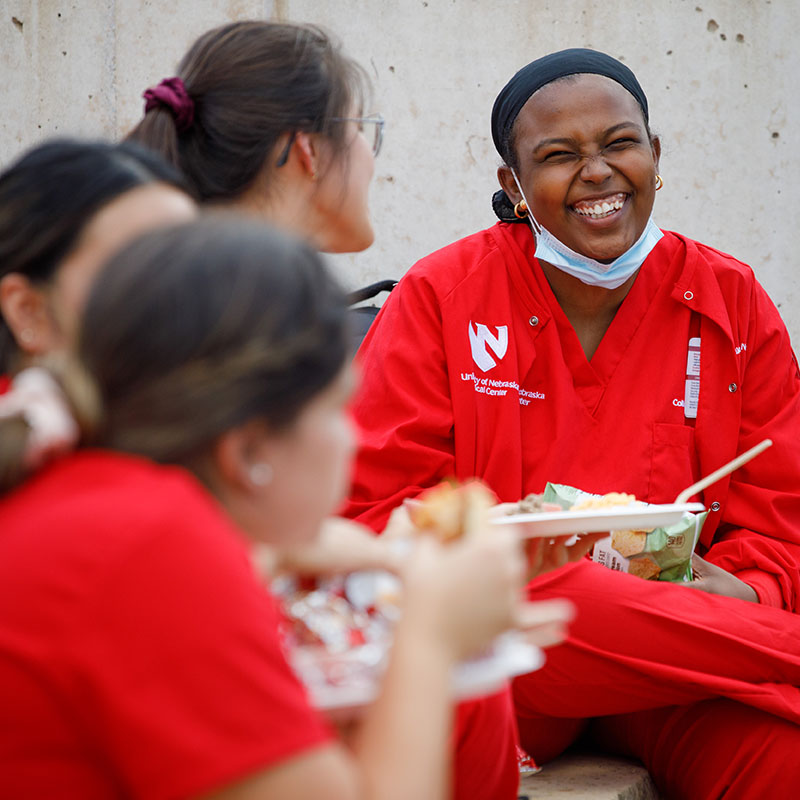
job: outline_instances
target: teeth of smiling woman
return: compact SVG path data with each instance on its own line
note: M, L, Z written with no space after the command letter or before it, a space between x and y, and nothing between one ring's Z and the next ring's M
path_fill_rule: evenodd
M579 214L595 219L607 216L611 213L620 209L624 206L625 196L618 196L612 200L610 198L604 201L598 201L591 205L574 206L575 211Z

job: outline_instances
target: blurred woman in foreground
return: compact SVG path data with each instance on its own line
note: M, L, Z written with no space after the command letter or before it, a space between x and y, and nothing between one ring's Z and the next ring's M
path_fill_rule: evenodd
M310 705L282 655L274 601L253 574L241 532L254 543L314 542L321 520L342 500L354 441L344 409L352 388L343 297L313 251L257 225L207 221L150 234L118 254L96 280L80 336L81 363L66 354L57 368L30 367L19 373L0 403L0 439L14 427L16 447L3 452L3 475L18 475L46 450L54 419L72 419L76 451L46 465L0 498L0 703L6 723L0 727L0 786L5 797L216 797L257 798L445 797L450 716L449 684L452 665L518 621L523 561L513 541L496 537L444 549L432 544L418 548L405 569L405 603L382 693L367 713L352 755L340 747ZM569 611L560 605L538 608L542 641L556 641ZM97 441L105 449L84 449L87 441Z

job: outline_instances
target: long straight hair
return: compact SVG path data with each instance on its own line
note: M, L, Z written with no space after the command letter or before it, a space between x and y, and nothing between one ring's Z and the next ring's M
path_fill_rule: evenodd
M98 442L113 448L192 468L221 434L255 417L277 431L292 425L309 401L332 382L348 359L348 335L345 296L315 250L260 223L228 217L210 217L194 223L150 233L113 258L96 282L85 310L79 348L80 358L97 383L106 418L97 433Z

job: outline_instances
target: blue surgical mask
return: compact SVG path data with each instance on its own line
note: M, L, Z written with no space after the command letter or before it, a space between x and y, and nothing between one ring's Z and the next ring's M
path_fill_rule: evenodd
M574 251L562 242L535 220L531 212L531 207L526 198L516 175L512 170L515 181L528 209L528 214L536 239L536 257L548 263L588 285L598 286L611 290L617 288L627 281L640 267L663 235L650 217L641 235L634 245L610 263L603 263Z

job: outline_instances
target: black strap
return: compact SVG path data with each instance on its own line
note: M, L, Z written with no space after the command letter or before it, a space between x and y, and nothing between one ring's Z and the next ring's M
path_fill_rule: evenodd
M351 305L370 299L383 292L390 292L399 283L395 280L387 279L370 284L362 288L349 293L346 297L347 303Z

